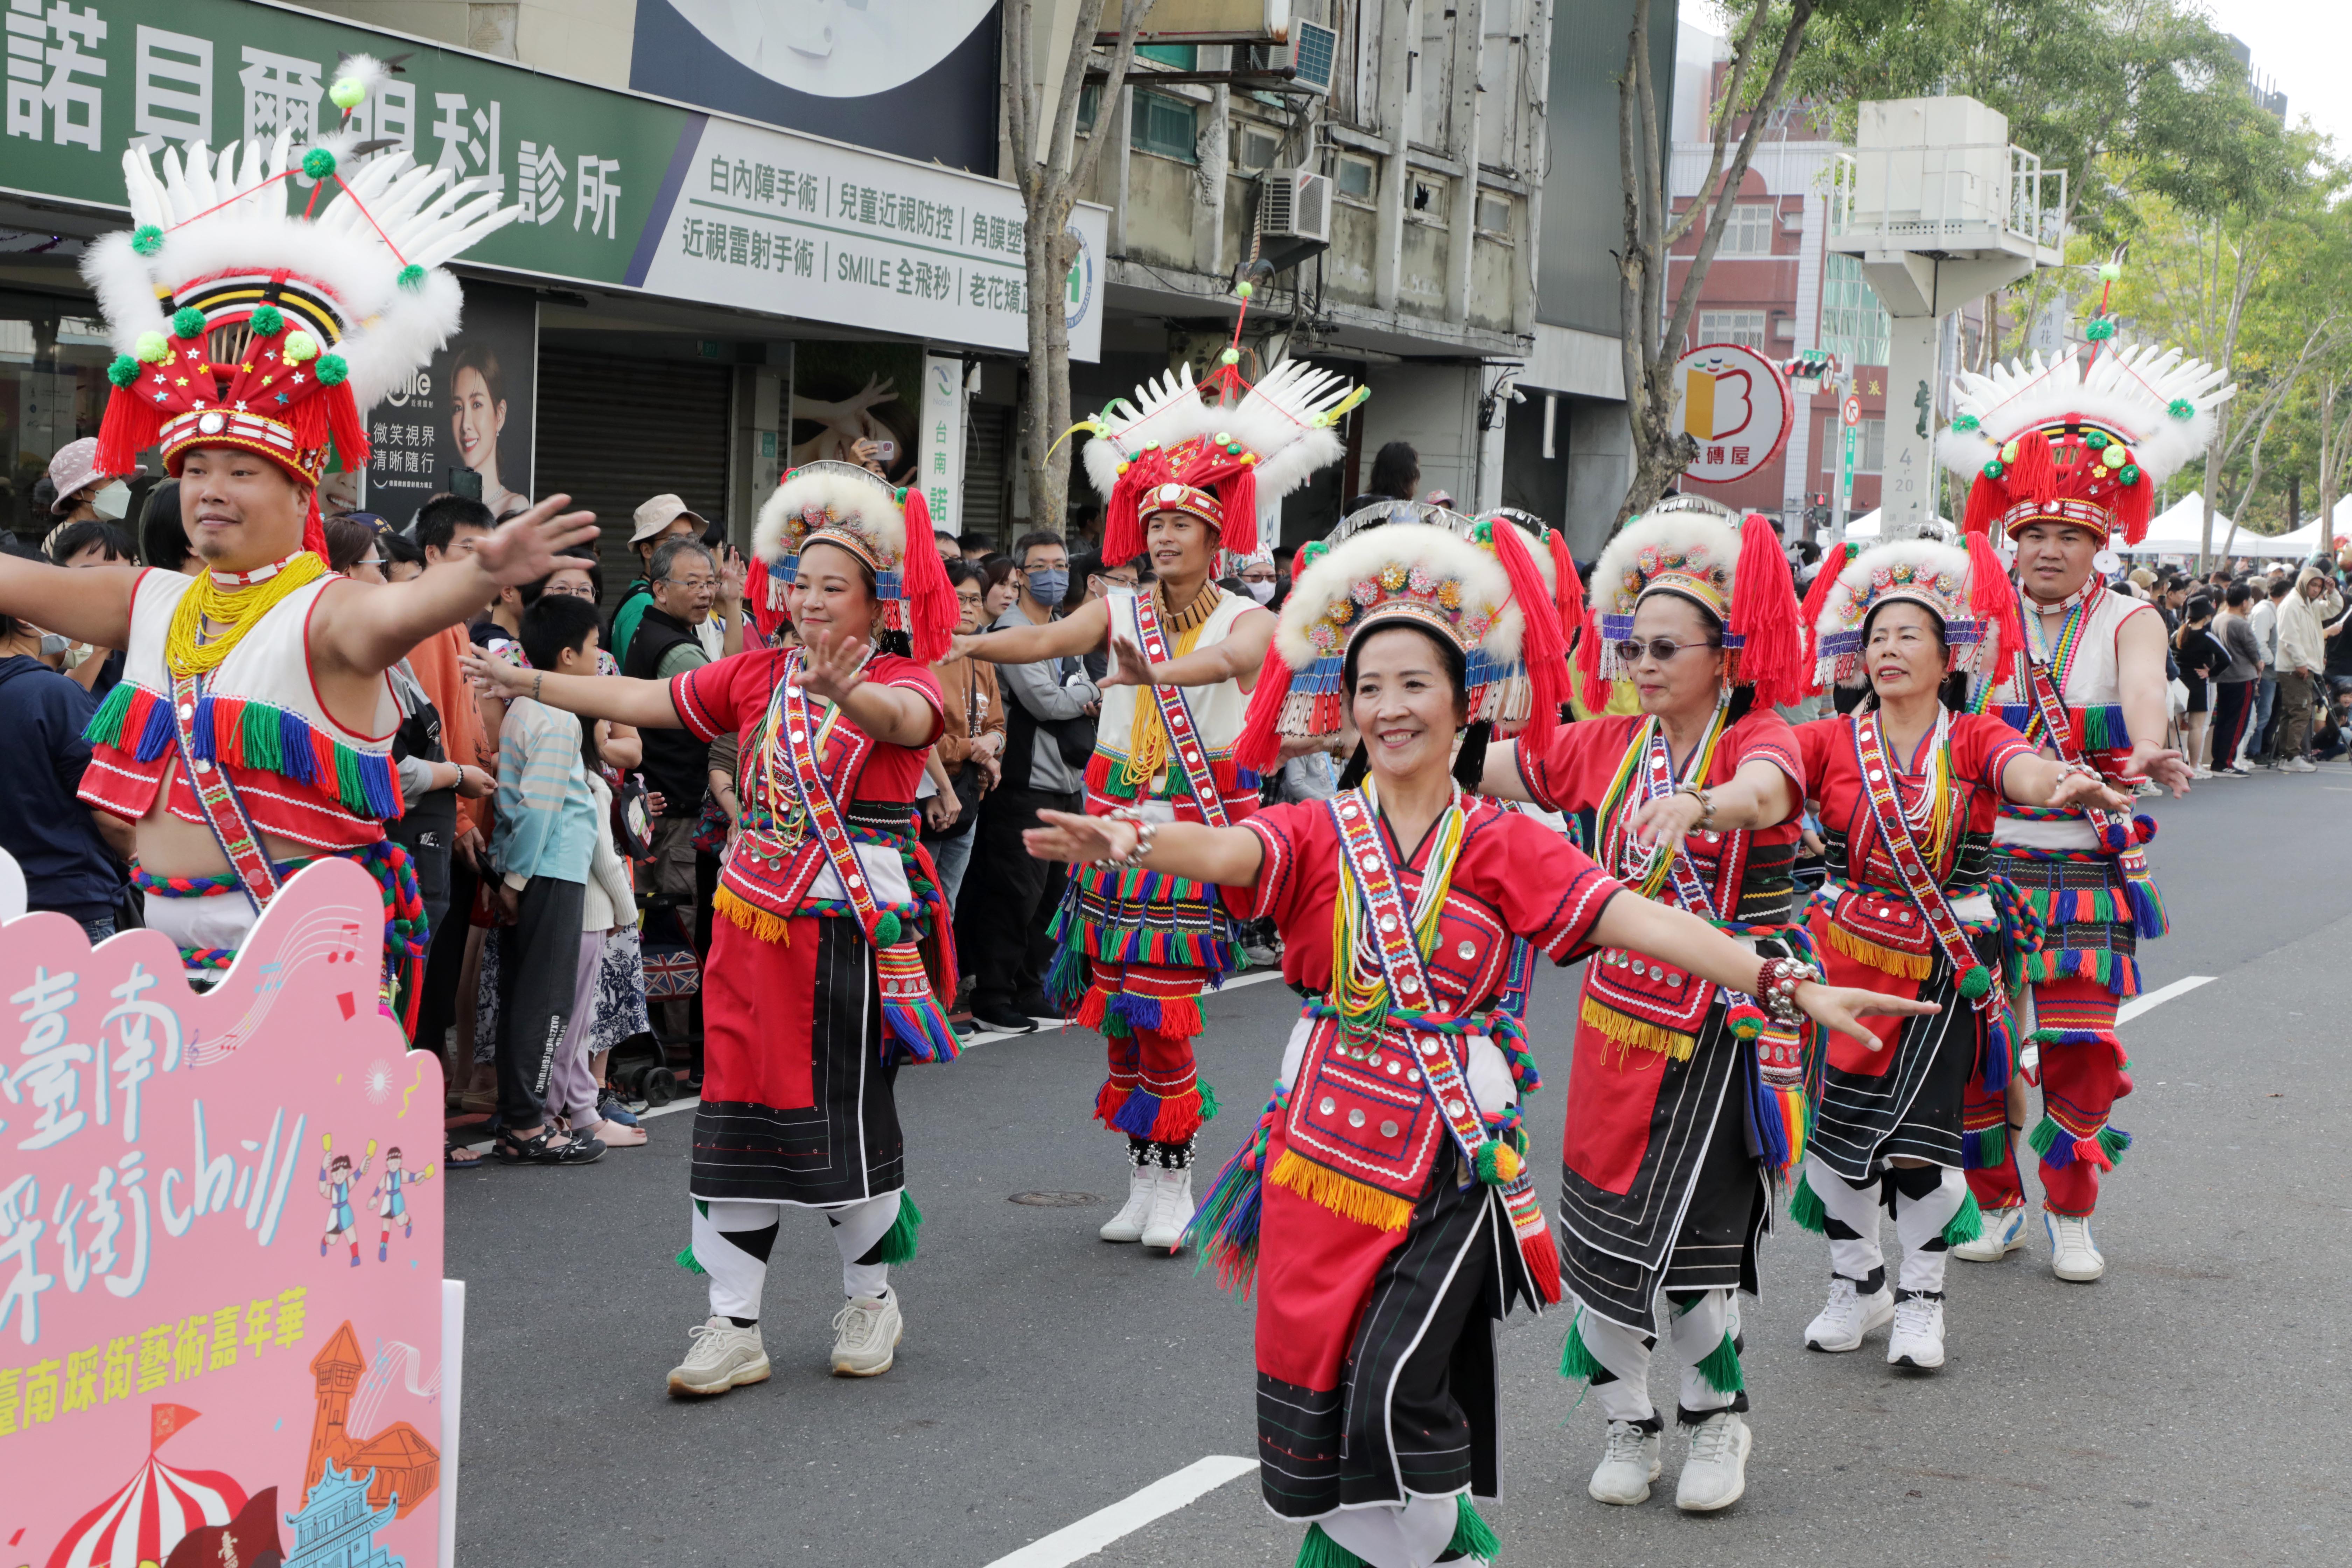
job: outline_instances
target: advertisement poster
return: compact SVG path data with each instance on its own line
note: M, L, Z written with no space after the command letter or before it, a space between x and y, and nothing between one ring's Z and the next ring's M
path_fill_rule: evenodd
M997 157L998 0L638 0L629 85L634 89L859 145L977 173L993 174Z
M903 487L912 483L919 471L925 354L914 345L805 341L795 343L789 438L791 466L819 460L853 461L853 445L861 438L875 442L891 484Z
M1778 454L1790 429L1794 404L1779 367L1752 350L1738 345L1717 343L1696 346L1681 356L1673 372L1676 425L1697 443L1697 455L1682 477L1697 483L1727 483L1759 470Z
M0 1538L7 1565L192 1568L438 1564L444 1458L442 1081L436 1058L406 1049L399 1027L376 1006L383 909L373 879L349 861L327 858L296 875L257 923L234 968L205 995L192 993L170 940L152 930L122 933L93 951L72 919L39 912L8 921L0 941L0 983L14 1043L0 1051Z
M447 489L477 494L499 518L530 506L537 350L537 300L533 291L468 279L460 330L404 387L394 389L367 416L372 452L365 509L403 525L430 495Z

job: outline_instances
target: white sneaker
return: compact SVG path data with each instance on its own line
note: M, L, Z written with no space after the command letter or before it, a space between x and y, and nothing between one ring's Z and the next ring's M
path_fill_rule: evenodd
M2308 773L2317 772L2316 767L2308 758L2298 756L2287 760L2280 765L2282 770L2285 772Z
M1977 1262L1996 1262L2022 1246L2027 1210L2021 1205L1982 1211L1982 1228L1977 1239L1952 1247L1949 1251L1950 1258Z
M1884 1286L1870 1295L1862 1295L1853 1280L1833 1275L1826 1305L1804 1331L1807 1348L1826 1352L1847 1352L1861 1347L1869 1332L1889 1321L1895 1315L1894 1295Z
M1677 1483L1676 1507L1685 1511L1715 1511L1738 1500L1745 1491L1745 1463L1753 1441L1741 1415L1727 1411L1716 1413L1691 1429L1685 1460Z
M1662 1434L1631 1421L1616 1420L1609 1423L1605 1452L1589 1484L1589 1496L1609 1505L1635 1506L1649 1500L1652 1485L1662 1473Z
M2061 1215L2045 1211L2044 1217L2052 1246L2053 1273L2061 1279L2075 1282L2089 1282L2098 1280L2105 1272L2105 1258L2094 1243L2089 1216Z
M1196 1211L1191 1190L1192 1172L1189 1166L1180 1170L1154 1169L1156 1179L1150 1213L1139 1238L1145 1249L1162 1249L1171 1254L1181 1248L1183 1234Z
M1888 1364L1931 1371L1944 1363L1944 1302L1940 1293L1932 1295L1917 1292L1903 1292L1896 1302L1887 1357Z
M1159 1168L1156 1163L1132 1165L1130 1169L1130 1187L1125 1205L1098 1229L1099 1237L1107 1242L1133 1243L1141 1239L1151 1206L1156 1185L1154 1175Z
M832 1372L835 1376L868 1377L887 1373L894 1363L895 1348L903 1336L903 1323L896 1291L883 1299L857 1298L848 1300L832 1321L836 1336L832 1353Z
M677 1395L702 1396L721 1394L735 1387L766 1381L772 1373L758 1325L739 1329L726 1316L713 1315L705 1324L689 1329L690 1345L686 1360L667 1374L668 1392Z

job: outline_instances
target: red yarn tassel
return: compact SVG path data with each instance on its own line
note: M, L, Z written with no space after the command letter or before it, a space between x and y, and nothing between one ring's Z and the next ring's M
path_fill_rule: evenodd
M2126 544L2137 545L2144 539L2151 520L2154 488L2144 473L2137 483L2121 489L2116 492L2113 505L2118 525L2122 528Z
M933 523L919 485L908 488L903 507L906 536L900 579L907 606L912 658L928 665L945 658L960 616L960 605L933 539Z
M1823 556L1801 610L1803 631L1811 648L1818 649L1821 621L1825 615L1837 581L1845 567L1859 552L1859 547L1852 542L1842 542ZM1817 691L1822 688L1818 677L1818 656L1816 652L1815 674L1808 682L1808 691Z
M311 401L324 400L327 426L331 437L340 467L349 471L363 468L371 457L371 445L362 416L347 383L341 383L316 395Z
M1224 519L1221 535L1222 548L1238 558L1255 554L1258 548L1255 463L1246 463L1219 486L1218 494Z
M148 401L138 395L135 382L131 388L116 388L110 392L99 437L96 464L100 472L114 475L126 475L137 472L137 453L158 443L163 421L162 414Z
M1760 513L1750 513L1743 523L1741 550L1737 567L1728 629L1744 638L1738 656L1740 676L1754 686L1758 703L1773 706L1798 701L1811 686L1802 666L1807 645L1801 625L1792 575L1776 531Z
M318 500L316 486L310 489L305 523L302 548L316 554L322 563L330 560L329 545L323 531L323 521Z
M1567 697L1568 651L1556 605L1517 526L1497 518L1491 526L1495 552L1505 572L1514 598L1521 608L1524 626L1520 657L1530 684L1530 708L1523 736L1533 738L1548 735L1558 727L1560 706Z
M2003 479L2012 498L2046 503L2056 499L2059 476L2048 436L2038 430L2030 430L2016 437L2017 458L2007 465Z
M744 602L757 629L764 640L772 645L786 617L782 609L771 602L782 596L772 592L774 586L766 562L754 555L747 566Z
M1969 533L1988 532L2011 506L2011 497L2002 481L1980 475L1972 482L1963 520L1963 531Z
M2023 647L2023 636L2015 592L1987 530L1969 532L1967 545L1970 569L1969 602L1972 612L1984 626L1985 645L1976 668L1988 675L2005 669L2010 656Z
M1293 672L1280 653L1278 628L1275 639L1270 642L1251 696L1242 729L1231 753L1235 765L1260 773L1270 772L1279 760L1281 738L1277 724L1289 695Z
M1107 564L1118 567L1142 554L1143 544L1139 510L1139 497L1145 482L1137 464L1130 460L1117 479L1107 500L1103 537L1103 557Z
M1583 645L1593 641L1595 636L1592 619L1579 573L1562 531L1555 528L1549 531L1548 544L1555 573L1554 600L1562 630L1563 641L1571 657Z

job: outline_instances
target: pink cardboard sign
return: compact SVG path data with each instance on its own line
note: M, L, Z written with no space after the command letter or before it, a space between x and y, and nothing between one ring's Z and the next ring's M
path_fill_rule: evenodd
M151 930L123 933L92 951L73 920L41 912L9 922L0 933L0 1568L436 1568L442 1362L442 1079L436 1058L413 1051L376 1004L383 905L373 879L347 860L325 859L299 873L264 914L234 966L208 994L192 993L170 941Z

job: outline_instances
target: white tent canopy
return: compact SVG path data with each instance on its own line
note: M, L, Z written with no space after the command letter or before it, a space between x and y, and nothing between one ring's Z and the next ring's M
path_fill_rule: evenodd
M2284 534L2268 537L2241 527L2232 536L2231 519L2217 510L2212 521L2211 547L2215 555L2245 556L2284 559L2301 557L2328 547L2318 520ZM2128 547L2125 553L2142 556L2161 555L2196 556L2203 546L2203 497L2193 490L2151 521L2147 535L2138 545ZM2339 516L2346 516L2343 506L2338 507Z
M1883 509L1875 509L1848 521L1843 536L1846 541L1860 542L1876 542L1881 539L1883 529ZM1934 520L1947 540L1953 536L1953 525L1946 519L1938 517Z

